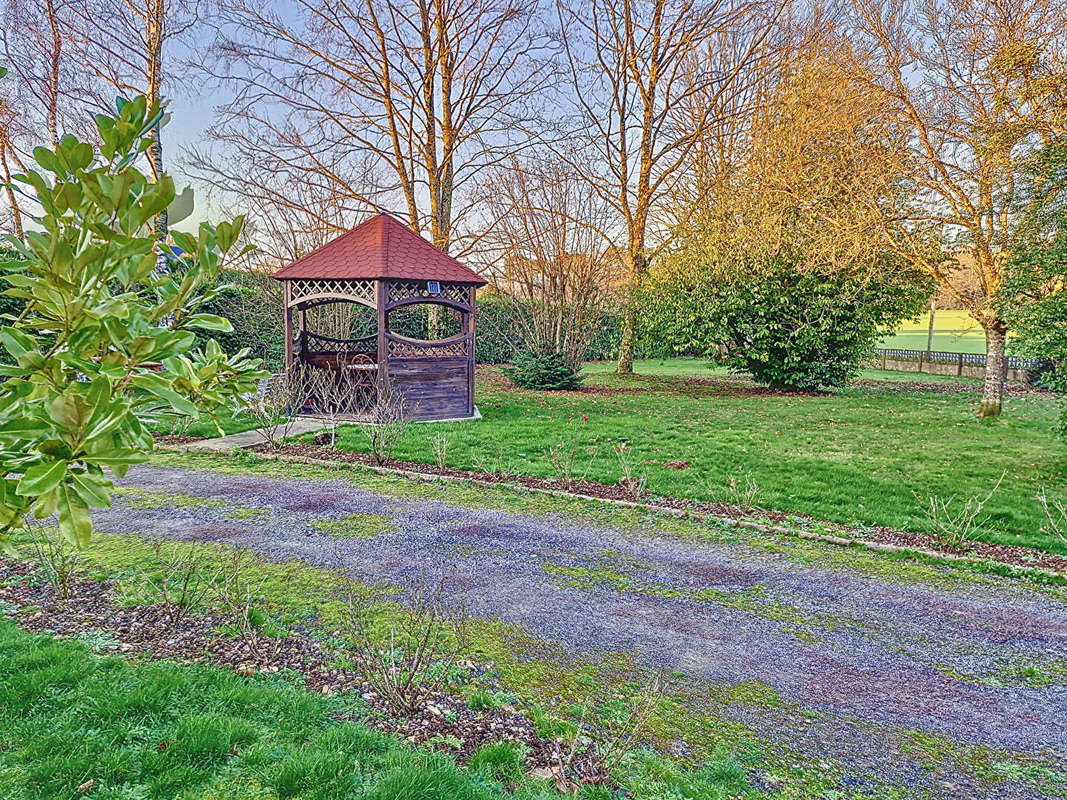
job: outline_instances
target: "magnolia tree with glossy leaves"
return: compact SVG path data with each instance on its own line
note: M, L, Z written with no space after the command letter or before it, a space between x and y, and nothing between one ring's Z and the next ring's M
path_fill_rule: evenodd
M224 261L235 249L244 221L240 218L213 226L203 223L195 235L174 232L174 249L158 238L152 222L174 200L174 182L165 174L153 182L137 168L151 144L151 129L162 119L160 110L142 98L119 102L115 116L97 116L98 148L67 135L54 150L39 148L33 153L37 168L14 178L32 191L41 212L35 231L27 231L25 241L8 240L22 257L0 275L7 295L25 301L22 313L4 316L0 329L0 377L0 546L32 515L40 519L56 514L61 537L76 546L88 544L92 529L90 508L108 508L114 488L109 474L122 476L152 450L151 423L178 416L217 419L221 410L232 410L265 374L245 350L230 357L212 339L196 350L197 331L229 331L228 320L199 309L226 288L217 284ZM160 249L171 260L169 273L155 269Z

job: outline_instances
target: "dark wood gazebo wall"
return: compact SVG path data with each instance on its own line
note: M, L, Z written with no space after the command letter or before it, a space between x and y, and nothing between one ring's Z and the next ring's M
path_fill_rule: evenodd
M346 370L366 386L381 387L386 380L402 394L409 419L426 420L471 417L474 413L473 381L474 377L475 302L477 285L473 283L403 279L283 278L285 302L286 366L301 362L325 369ZM359 303L377 311L377 334L354 339L333 339L308 330L307 310L318 305L339 302ZM460 312L462 322L459 334L437 341L416 340L393 332L389 327L389 312L411 305L435 303ZM437 284L438 292L430 294L430 284ZM375 399L372 391L367 399Z

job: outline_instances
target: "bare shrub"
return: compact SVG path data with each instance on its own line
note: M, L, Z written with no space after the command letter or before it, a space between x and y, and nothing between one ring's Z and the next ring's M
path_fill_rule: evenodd
M250 644L255 644L259 639L263 616L257 605L261 599L265 576L257 583L249 579L250 569L253 565L254 559L246 550L234 549L229 560L223 564L209 581L210 589L226 614L235 633Z
M481 448L473 448L471 454L471 464L474 471L494 475L509 476L517 474L517 470L514 457L510 454L500 451L487 455Z
M721 491L713 494L717 502L728 506L732 506L740 510L742 514L749 514L757 509L757 501L761 491L757 483L750 477L746 475L739 477L731 476Z
M158 598L166 616L172 625L178 624L189 612L203 601L210 591L211 585L203 578L203 560L199 550L195 545L166 547L163 542L154 542L152 548L159 571L154 574L141 565L139 569L142 579Z
M572 443L561 442L550 446L548 453L550 461L556 481L566 489L571 489L575 482L575 471L576 449Z
M27 528L29 532L36 559L58 598L67 599L76 580L76 574L82 562L81 551L76 545L66 540L57 528L40 525L27 524Z
M351 373L344 369L334 370L321 368L309 367L306 374L307 396L312 399L315 407L315 414L326 421L328 429L328 445L332 447L336 445L337 430L341 422L347 415L356 387ZM319 440L323 445L327 442Z
M1035 498L1042 508L1047 520L1047 525L1042 527L1042 531L1049 533L1057 537L1067 547L1067 505L1059 501L1049 500L1042 486Z
M391 458L396 447L406 431L409 423L406 414L404 394L391 380L385 380L380 384L377 401L370 412L368 420L356 423L368 441L371 453L377 464L381 465Z
M462 608L457 611L449 610L443 602L445 579L432 583L425 577L408 587L409 604L399 611L398 618L384 630L377 624L376 601L384 598L370 597L351 581L346 584L347 622L350 635L350 654L356 666L365 676L373 688L396 712L406 715L414 714L434 691L443 689L445 671L433 668L439 662L456 663L468 644L466 613Z
M956 495L946 498L936 495L930 495L927 499L926 516L933 530L931 535L935 543L942 549L954 552L966 551L968 543L972 541L983 528L987 521L980 518L985 506L999 488L1004 478L1003 473L990 492L983 499L976 496L961 499L958 503Z
M307 368L302 365L297 365L284 372L277 373L262 383L260 392L248 399L247 412L256 423L256 431L271 450L277 450L288 436L294 423L295 414L300 410L307 395L309 377Z
M429 440L433 451L436 465L439 469L445 469L447 464L447 454L449 443L448 437L442 433L438 433Z
M658 676L653 676L648 682L640 686L635 693L628 697L615 693L609 696L593 692L583 700L575 732L559 756L558 770L560 779L571 773L577 756L586 753L590 764L598 774L607 775L629 754L639 747L662 700L666 683ZM566 782L558 779L557 785Z
M632 450L624 443L613 448L619 464L621 474L619 484L633 500L637 500L644 494L646 479L645 475L638 475L635 470L635 465L632 458Z

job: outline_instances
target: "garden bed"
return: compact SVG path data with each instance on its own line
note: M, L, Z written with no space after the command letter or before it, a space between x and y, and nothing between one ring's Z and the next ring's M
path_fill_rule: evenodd
M952 559L966 558L994 562L1021 569L1036 569L1067 576L1067 557L1028 547L981 541L968 542L966 550L954 550L943 547L932 537L926 534L878 526L862 527L820 521L809 515L754 508L749 510L728 504L648 495L637 497L625 486L576 480L565 486L560 480L525 475L482 472L390 459L380 465L371 454L336 449L310 441L284 444L274 452L263 444L250 449L262 455L278 454L316 460L349 463L440 477L496 484L515 485L540 491L550 491L614 502L634 503L652 510L670 510L694 516L719 518L787 534L814 534L831 542L848 545L857 544L931 553Z
M463 762L483 744L503 741L514 742L526 748L525 766L531 774L542 777L562 776L560 764L568 762L568 743L539 736L531 719L511 705L481 710L472 709L461 693L432 689L419 710L409 716L398 716L374 690L367 677L338 664L344 650L324 643L314 630L298 626L277 636L259 635L251 639L226 633L232 622L224 613L189 612L175 624L161 605L123 605L116 602L116 587L111 581L83 580L72 585L68 598L62 599L32 564L0 558L0 610L13 617L20 628L29 632L76 638L99 652L113 652L129 659L140 657L189 663L202 662L227 667L244 676L286 674L297 676L308 689L331 695L350 694L354 708L343 717L417 744L446 752ZM587 751L570 760L564 782L604 784L610 780ZM492 686L492 666L463 661L456 664L481 686Z

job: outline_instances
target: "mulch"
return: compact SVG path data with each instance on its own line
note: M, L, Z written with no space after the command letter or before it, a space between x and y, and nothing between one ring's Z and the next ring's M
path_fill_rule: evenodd
M686 512L696 515L760 523L801 530L818 528L820 532L857 542L890 545L901 548L939 552L951 556L963 555L1025 569L1034 568L1067 574L1067 557L1028 547L977 541L969 543L965 551L949 550L927 534L878 526L862 527L822 521L810 515L757 508L747 509L724 503L645 495L637 497L626 486L605 484L584 480L576 480L567 485L555 479L523 475L481 472L392 459L380 464L369 454L338 450L321 443L300 442L283 445L273 452L300 457L391 468L447 477L555 491L607 500L635 502ZM265 444L250 449L263 453L271 452ZM681 462L667 462L665 466L678 470Z
M196 441L201 441L201 438L183 435L165 434L153 434L154 441L159 444L184 444Z
M531 720L513 705L484 710L471 710L461 694L434 688L418 711L402 717L379 695L365 675L335 665L343 651L323 644L309 629L295 628L282 637L242 638L221 633L233 620L219 613L187 613L175 624L162 605L126 606L115 602L115 585L109 581L82 580L74 584L67 599L61 599L32 563L0 558L0 599L19 609L12 614L19 627L29 632L69 637L90 631L108 633L118 643L113 652L127 659L142 657L186 663L208 663L232 669L243 676L270 675L285 671L301 675L309 689L331 695L353 694L353 709L339 716L418 744L448 752L463 762L482 744L507 740L527 747L526 766L532 773L561 782L605 784L610 780L588 751L575 756L564 770L560 765L568 761L570 743L539 737ZM495 681L492 665L461 661L460 665L478 679L479 685L492 689Z

